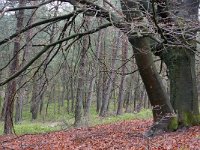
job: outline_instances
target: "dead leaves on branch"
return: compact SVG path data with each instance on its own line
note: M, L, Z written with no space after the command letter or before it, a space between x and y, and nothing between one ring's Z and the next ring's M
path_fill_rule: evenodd
M118 123L106 125L101 125L93 127L85 128L81 128L64 131L33 135L23 135L18 137L10 136L1 136L0 139L1 142L0 149L12 149L19 150L23 149L26 150L35 150L39 149L44 150L106 150L111 150L115 149L126 150L145 150L150 149L157 150L188 149L197 150L200 146L200 126L192 127L188 129L175 132L167 133L156 136L153 138L148 138L143 135L148 129L153 122L150 120L135 120L131 121L126 121Z

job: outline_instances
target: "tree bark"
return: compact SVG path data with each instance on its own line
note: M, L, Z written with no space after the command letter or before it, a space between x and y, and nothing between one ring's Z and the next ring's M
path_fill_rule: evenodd
M166 63L169 70L170 88L170 100L175 112L178 114L178 120L180 125L183 126L189 126L193 125L198 124L200 120L198 104L198 98L196 81L195 64L195 53L186 49L173 49L167 54L166 54L164 59Z
M35 75L33 79L32 95L31 102L31 106L30 111L32 115L32 120L38 119L37 118L39 107L39 88L37 79L37 75Z
M12 122L13 114L14 100L16 93L16 86L17 88L16 80L13 80L8 83L6 92L7 95L5 101L6 101L5 110L5 115L4 130L4 134L12 134L13 132L13 120ZM15 42L14 43L13 57L13 61L11 62L10 71L10 75L13 75L17 70L19 66L19 52L18 52L20 48L20 37L17 37ZM22 9L23 10L19 10L19 12L17 15L17 19L16 30L17 32L21 30L23 26L23 24L24 10ZM25 5L25 0L19 0L19 7L21 7Z
M123 112L124 97L125 91L125 76L126 78L125 74L126 64L125 64L127 60L128 44L128 39L124 36L123 40L122 49L122 63L121 74L122 72L121 78L119 90L118 101L117 115L121 115Z
M161 57L166 64L169 71L170 87L170 100L173 107L178 116L178 122L181 128L183 126L188 126L195 125L200 123L200 118L198 102L198 98L196 81L195 60L195 51L197 43L190 39L196 39L196 32L187 31L187 29L195 28L194 24L198 19L198 14L199 0L195 0L191 1L187 0L180 3L176 1L169 3L165 4L168 10L166 10L175 14L167 17L171 19L171 21L174 25L173 30L172 28L174 34L172 35L168 33L164 30L165 34L166 32L168 42L172 42L172 44L181 43L181 45L176 47L169 45L167 51L162 52ZM175 13L173 10L176 10L176 15ZM184 29L184 33L181 33L183 31ZM184 35L183 37L180 33Z
M22 121L22 114L23 108L23 104L25 100L26 98L27 100L27 86L25 85L23 86L24 83L26 79L26 77L23 73L19 78L18 82L18 86L20 87L18 96L16 100L15 109L15 123L18 123ZM30 57L31 45L32 44L31 39L32 35L32 31L31 29L29 30L25 33L26 40L26 44L23 54L23 59L20 65L20 68L22 68L28 61ZM28 25L31 25L33 21L34 13L34 11L33 10L30 16L31 17L28 23ZM35 5L38 2L34 2ZM24 87L21 87L22 86Z
M97 60L96 65L97 71L96 75L97 73L96 82L95 80L96 84L96 112L99 113L102 105L102 72L100 72L100 68L101 64L100 66L99 61L103 61L100 59L102 59L102 55L101 46L104 35L104 32L103 31L99 31L97 39L98 42L96 44L96 54Z
M94 75L94 71L92 69L92 74L91 72L89 83L88 92L86 100L86 104L85 108L84 115L85 116L88 118L89 118L90 110L92 99L93 88L95 79Z
M119 47L119 38L121 34L118 30L118 32L116 36L117 41L113 43L116 43L116 45L113 49L112 54L111 71L111 73L110 73L108 78L106 82L104 82L105 93L103 94L103 98L102 103L101 110L99 115L103 117L106 116L109 100L113 86L115 75L116 75L114 69L116 61L117 53L117 51Z
M84 80L85 73L85 69L84 71L85 65L86 54L89 47L89 37L87 36L84 37L83 38L83 46L81 50L79 66L79 68L78 82L77 89L76 101L75 110L75 119L74 126L77 127L81 126L82 124L82 118L83 102L83 96L84 86L85 78ZM86 20L87 26L89 22L88 21L90 20Z
M147 134L149 136L153 135L156 131L157 129L166 130L171 119L171 117L170 117L173 112L173 110L168 97L165 90L160 77L158 73L154 64L152 54L151 55L150 39L147 37L133 37L130 32L128 35L129 41L131 44L134 52L137 65L144 84L150 101L153 108L153 118L157 125L154 125L151 129ZM143 15L142 14L139 9L139 5L135 2L128 0L121 0L121 4L123 12L126 17L127 21L131 22L134 17L140 17ZM147 24L145 20L141 20L142 28L144 31ZM131 9L133 9L136 11L131 11Z

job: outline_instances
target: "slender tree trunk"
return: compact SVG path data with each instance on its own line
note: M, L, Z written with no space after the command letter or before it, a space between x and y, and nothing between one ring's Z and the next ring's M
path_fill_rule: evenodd
M76 98L75 113L75 119L74 126L77 127L81 126L82 118L83 101L83 97L84 83L84 78L83 80L84 74L85 60L87 48L84 45L82 49L81 52L81 56L80 60L79 73L78 81L77 92ZM83 44L85 45L86 43ZM85 38L84 40L86 40Z
M134 93L134 98L133 99L134 103L133 101L134 105L133 106L134 112L137 112L136 108L137 104L137 101L139 101L139 97L140 87L140 77L139 73L137 73L135 79Z
M38 101L39 103L39 95L38 94L39 90L38 85L37 76L36 74L33 80L32 96L31 101L31 107L30 111L32 115L32 120L38 119L37 118L39 106Z
M132 93L134 85L134 84L133 80L134 82L133 77L131 74L129 78L128 76L128 81L127 86L128 84L127 89L127 94L125 106L125 112L127 113L131 112L132 100L133 102L132 97Z
M115 75L116 75L114 69L116 60L117 52L119 45L119 38L121 33L119 31L116 36L117 40L117 41L113 43L116 43L116 47L113 48L112 55L111 70L110 76L108 78L107 82L103 82L105 83L104 87L105 93L103 94L103 98L102 103L101 110L99 115L103 117L107 115L106 114L108 106L110 96L113 86Z
M125 64L127 60L128 43L128 39L127 39L124 37L125 40L123 40L122 49L122 66L121 71L122 69L121 73L122 73L120 84L119 91L118 100L118 104L117 115L121 115L123 112L124 95L125 93L125 72L126 66Z
M16 85L16 80L13 80L9 82L7 86L7 95L5 101L6 101L5 110L5 115L4 130L4 134L12 134L13 132L13 120L12 122L13 114L14 100L16 92L16 88L17 84ZM19 52L18 52L20 48L20 37L17 37L16 41L14 43L14 48L13 55L14 57L12 63L11 61L10 71L10 75L13 75L17 70L19 66ZM17 14L17 18L16 31L17 32L21 30L23 26L24 9L23 11L23 9L18 11L20 12ZM25 5L25 0L20 0L19 3L19 7L21 7Z
M101 98L101 75L99 62L100 60L100 53L101 55L100 49L102 41L103 33L105 32L102 32L102 30L98 32L97 42L98 41L96 44L96 59L97 57L96 65L95 65L97 69L95 70L97 70L96 75L96 81L95 79L96 87L96 112L99 113L100 111L102 99Z
M107 64L106 59L106 52L105 45L105 41L103 41L101 45L101 53L102 51L101 55L102 53L101 61L103 64L102 68L103 72L101 74L102 79L101 82L101 105L100 114L98 115L103 116L105 116L107 111L108 106L108 102L107 98L104 98L107 96L107 92L109 95L110 93L108 93L107 87L107 80L108 74L106 72L107 69L106 64ZM108 94L108 98L109 100L109 96Z
M72 75L71 74L70 81L71 79L70 83L70 87L71 97L71 102L72 100L71 105L71 112L74 112L74 80Z
M76 98L75 115L75 119L74 126L77 127L81 126L82 120L82 116L83 102L83 98L84 84L85 80L84 78L85 74L84 67L85 69L85 64L86 54L88 49L89 43L89 38L90 37L87 36L83 37L83 46L81 50L79 66L79 74L78 78L77 93ZM89 20L87 20L87 26Z
M21 122L22 120L23 102L24 104L25 99L27 99L27 87L26 85L24 86L23 85L26 79L26 77L23 73L18 80L18 85L20 88L18 94L19 92L18 96L19 95L16 100L15 109L15 123ZM23 57L23 59L20 65L20 69L21 68L26 64L30 57L31 45L32 30L28 30L25 34L26 40L26 46L24 50ZM28 25L31 25L33 21L33 16L35 15L32 15L34 12L33 10L30 17L31 17L29 22ZM23 87L21 87L22 85Z
M92 96L94 83L95 79L94 74L94 70L91 74L90 81L89 80L89 85L87 97L85 110L84 115L84 116L89 117L90 112L90 108L92 100Z

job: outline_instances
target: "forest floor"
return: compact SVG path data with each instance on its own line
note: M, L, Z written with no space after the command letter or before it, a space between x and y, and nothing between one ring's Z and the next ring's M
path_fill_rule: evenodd
M103 125L99 125L92 127L88 127L72 129L63 131L59 131L41 134L29 134L17 136L0 136L0 149L27 150L31 150L35 149L40 150L95 150L111 150L115 149L124 150L173 150L179 149L182 150L200 150L200 126L195 126L188 129L167 133L163 133L152 138L148 138L143 135L148 129L152 123L151 119L146 120L136 119L138 120L124 121L116 123Z

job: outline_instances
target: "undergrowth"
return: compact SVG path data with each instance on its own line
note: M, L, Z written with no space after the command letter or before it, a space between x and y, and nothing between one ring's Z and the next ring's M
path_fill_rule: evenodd
M50 104L47 112L46 114L45 107L42 112L38 114L38 117L35 121L31 120L30 106L28 106L24 107L23 114L23 121L14 125L15 132L17 135L26 134L44 133L48 132L61 130L66 129L73 128L74 118L74 114L70 113L67 113L66 106L66 104L60 108L60 111L58 111L57 106L54 104ZM97 113L96 112L95 107L91 107L90 114L90 116L86 118L83 117L83 126L93 126L101 124L106 124L113 123L126 120L141 119L145 119L152 118L152 115L151 110L147 109L143 109L138 113L125 113L119 116L115 115L115 112L110 112L110 114L106 117L99 117ZM0 125L0 133L2 136L3 132L3 122L1 122Z

